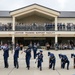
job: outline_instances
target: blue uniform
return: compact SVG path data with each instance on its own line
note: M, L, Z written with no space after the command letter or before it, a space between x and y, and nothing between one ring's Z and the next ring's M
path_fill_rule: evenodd
M55 70L55 67L56 59L53 53L49 53L48 56L50 56L49 59L49 69L52 68L53 65L53 70Z
M14 53L14 66L15 68L19 68L18 60L20 47L18 46L16 46Z
M62 59L63 55L61 54L59 54L59 56L61 59L61 68L63 68L63 61L65 60Z
M37 48L37 46L35 44L33 47L34 59L36 58Z
M66 55L59 54L59 56L61 59L62 64L61 62L61 68L65 68L65 64L67 63L67 69L69 69L69 63L70 63Z
M35 54L39 57L37 58L38 62L37 67L39 68L40 66L40 70L42 70L42 66L43 58L43 54L39 52L40 53Z
M31 48L29 48L25 51L24 51L26 54L26 64L29 71L30 66L30 62L31 54Z
M9 54L9 50L8 46L4 48L3 47L4 55L3 53L4 58L4 62L5 68L8 68L9 64L8 66L8 60Z

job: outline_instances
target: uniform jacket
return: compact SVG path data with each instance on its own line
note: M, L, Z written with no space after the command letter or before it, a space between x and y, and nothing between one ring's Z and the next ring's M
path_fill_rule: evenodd
M24 51L26 53L26 57L31 57L31 49L26 49L28 50Z
M38 61L43 62L43 54L37 53L38 59Z
M6 47L3 49L4 52L3 56L5 57L9 57L9 49L10 48Z
M18 58L19 57L19 53L20 47L18 46L15 48L14 57Z

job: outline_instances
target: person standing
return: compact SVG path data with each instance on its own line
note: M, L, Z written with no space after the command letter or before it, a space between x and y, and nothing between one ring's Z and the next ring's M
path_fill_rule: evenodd
M16 46L14 52L14 67L18 69L19 67L18 60L19 56L19 52L20 48L19 44L16 44Z
M31 48L29 47L24 51L21 53L25 52L26 54L25 58L26 62L26 66L28 69L29 71L30 67L30 63L31 53Z
M41 51L37 53L36 56L38 56L37 59L36 58L38 65L37 63L37 68L40 68L40 71L42 71L42 68L43 56L42 52L44 51L40 50Z
M33 48L34 59L36 59L37 47L36 43L34 43Z
M4 68L8 68L9 67L8 62L9 53L9 49L7 44L5 44L3 48L4 54L3 52L4 60Z

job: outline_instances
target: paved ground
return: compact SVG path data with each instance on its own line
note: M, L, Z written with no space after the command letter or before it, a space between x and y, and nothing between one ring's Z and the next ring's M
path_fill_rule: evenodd
M48 65L49 63L48 59L49 59L47 55L48 51L43 50L45 51L43 51L44 56L43 69L41 72L38 68L37 70L37 66L36 68L37 64L35 64L35 60L34 60L32 55L31 62L31 66L30 70L28 70L26 69L25 60L24 61L25 57L25 53L21 54L21 53L20 51L19 62L20 68L19 69L15 69L13 65L13 53L10 52L9 61L9 67L10 68L6 69L2 66L4 66L3 59L3 51L0 51L0 75L75 75L75 69L73 69L73 59L71 57L71 53L75 53L75 51L73 50L62 50L56 51L52 50L54 51L51 50L50 52L54 53L56 57L56 70L48 69ZM60 66L60 60L58 56L59 53L66 54L67 54L68 57L70 61L70 69L68 70L67 71L65 67L65 69L61 69ZM33 52L32 53L33 55Z

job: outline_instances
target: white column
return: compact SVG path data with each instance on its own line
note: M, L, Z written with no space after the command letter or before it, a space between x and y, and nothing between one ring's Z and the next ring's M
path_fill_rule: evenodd
M12 43L13 49L14 51L15 39L14 35L13 34L12 37Z
M55 35L55 43L58 43L58 37L59 36Z
M13 17L13 23L12 30L15 30L15 17Z
M57 31L57 17L55 17L55 31Z

